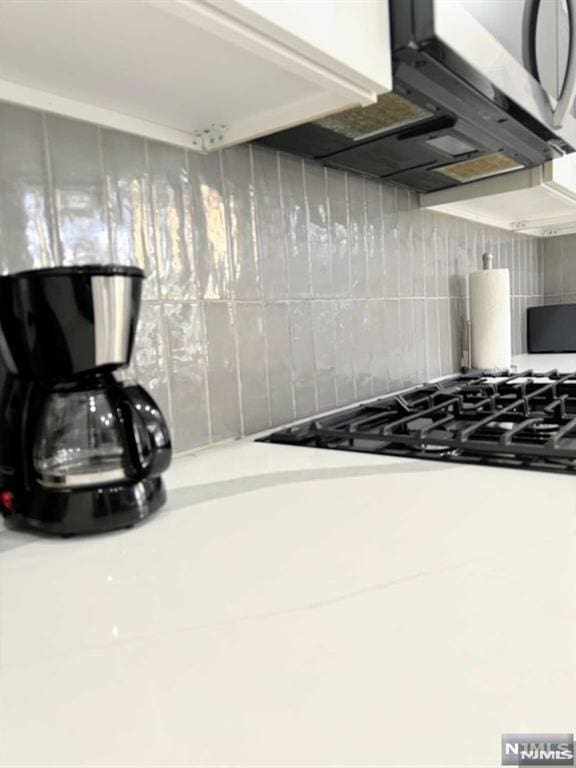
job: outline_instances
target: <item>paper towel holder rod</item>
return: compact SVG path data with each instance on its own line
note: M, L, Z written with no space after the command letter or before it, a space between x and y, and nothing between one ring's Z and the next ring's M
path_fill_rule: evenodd
M483 269L485 270L489 270L493 269L493 264L494 258L492 253L487 252L482 255Z

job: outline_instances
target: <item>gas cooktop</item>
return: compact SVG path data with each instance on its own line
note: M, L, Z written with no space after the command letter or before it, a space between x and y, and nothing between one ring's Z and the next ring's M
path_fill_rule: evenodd
M458 375L368 402L281 430L260 440L265 442L463 463L576 474L576 373L560 373L556 369L542 374L527 370L512 374L508 372L496 375L479 372Z

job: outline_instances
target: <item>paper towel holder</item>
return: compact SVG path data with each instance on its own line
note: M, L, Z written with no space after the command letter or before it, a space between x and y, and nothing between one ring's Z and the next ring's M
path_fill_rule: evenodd
M461 361L461 369L463 373L465 373L472 370L472 324L470 320L466 319L464 321L463 338L463 347ZM494 261L493 253L488 252L482 253L482 263L484 271L488 271L493 269Z
M475 349L473 338L473 329L471 320L465 318L463 322L463 338L461 364L461 370L465 373L474 370L473 362ZM508 272L508 270L494 270L494 255L488 251L482 254L482 271ZM506 366L506 369L511 371L515 368L510 361ZM485 369L491 372L497 369ZM480 276L481 272L475 274Z

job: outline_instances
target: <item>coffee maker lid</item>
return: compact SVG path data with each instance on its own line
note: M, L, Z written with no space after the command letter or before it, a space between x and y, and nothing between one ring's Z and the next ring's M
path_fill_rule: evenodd
M2 354L10 370L23 378L46 381L70 381L77 376L104 370L112 370L129 364L140 303L144 272L136 266L90 265L48 268L17 273L0 278L0 325L3 335Z
M55 267L47 267L38 269L34 269L13 273L0 277L0 280L18 278L41 278L53 276L74 276L78 275L95 276L124 276L144 279L145 275L144 271L138 267L121 265L109 264L102 265L98 264L86 265Z

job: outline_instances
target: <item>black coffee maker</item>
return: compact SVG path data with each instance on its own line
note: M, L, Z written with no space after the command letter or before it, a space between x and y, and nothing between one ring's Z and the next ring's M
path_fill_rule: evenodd
M113 372L130 363L141 298L143 272L136 268L113 266L84 266L27 271L0 278L0 354L7 370L0 378L0 510L10 523L62 535L90 533L131 526L161 506L166 497L160 474L171 464L171 442L167 425L156 403L141 386L119 383Z

